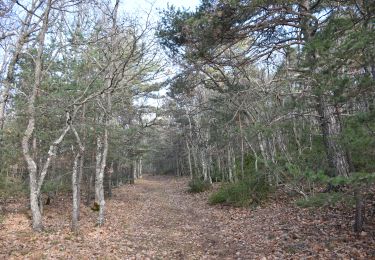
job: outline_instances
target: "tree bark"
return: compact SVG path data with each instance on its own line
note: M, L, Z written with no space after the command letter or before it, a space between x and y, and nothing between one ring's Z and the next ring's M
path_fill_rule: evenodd
M83 158L84 150L85 150L78 133L73 125L71 125L71 128L74 134L79 149L75 156L74 160L72 176L72 189L73 193L72 214L72 230L73 232L77 232L79 227L78 222L80 218L80 196L81 198L80 189L82 172L81 172L83 168Z
M79 184L79 180L78 176L79 166L81 158L81 153L77 152L74 159L73 169L72 176L72 185L73 201L72 206L73 204L72 211L72 226L71 230L74 232L78 232L78 223L79 217L78 219L79 211L79 187L78 189Z
M191 156L191 150L189 145L188 140L186 140L186 144L188 155L188 162L189 170L190 178L192 181L193 177L192 161Z
M113 166L113 162L111 162L111 165L108 171L108 197L111 198L112 196L112 177L114 169Z
M40 191L40 187L43 182L44 177L42 174L38 177L37 170L37 166L30 152L29 143L35 128L35 104L38 91L41 85L42 75L42 57L44 49L45 38L48 28L49 16L51 8L51 4L52 0L49 0L43 15L43 21L41 29L38 35L37 45L38 43L37 51L37 55L35 59L34 85L33 86L27 109L28 119L28 124L22 140L22 149L27 165L30 177L30 203L32 214L32 226L35 231L40 231L43 229L42 220L42 216L38 202ZM50 153L46 163L46 165L53 154ZM47 171L48 165L45 170Z
M229 182L233 182L233 173L232 164L233 162L231 156L231 149L229 144L228 146L227 153L228 169L228 178Z
M142 156L140 156L138 165L139 169L138 167L138 172L139 178L142 178Z
M359 187L356 187L355 190L356 207L355 220L354 227L354 231L358 233L362 231L363 229L364 218L365 212L365 205L363 196Z
M244 178L244 141L242 125L240 113L238 114L240 130L241 147L241 178Z
M105 126L103 139L103 141L99 135L97 138L97 147L96 162L95 194L95 206L99 208L98 220L97 222L98 226L102 226L104 223L105 201L104 196L104 188L103 184L104 180L104 173L106 165L106 161L108 152L108 131L107 126Z
M343 176L347 177L349 174L350 168L346 152L345 150L339 142L338 138L341 133L341 124L339 119L339 115L334 106L326 104L324 99L321 95L318 99L317 109L320 117L320 123L323 140L326 152L329 169L328 175L332 177L337 176Z

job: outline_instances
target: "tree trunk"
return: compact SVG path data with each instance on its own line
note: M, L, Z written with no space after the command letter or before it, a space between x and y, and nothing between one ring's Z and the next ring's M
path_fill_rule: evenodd
M225 174L224 172L226 171L223 171L221 165L221 161L220 154L218 154L217 160L218 170L218 174L221 174L221 181L224 182L225 180Z
M81 199L81 191L82 179L84 175L84 170L85 150L85 146L87 134L87 131L85 126L86 118L86 104L83 104L82 109L82 113L81 122L84 128L83 131L83 138L82 143L77 132L74 127L73 129L76 137L76 139L80 150L78 151L81 153L78 175L78 209L80 209ZM78 220L80 220L80 210L78 210Z
M328 174L332 177L337 176L348 176L349 172L349 165L345 150L338 141L339 136L341 133L341 127L339 111L331 104L329 100L326 100L324 87L323 88L317 84L314 87L316 98L316 109L320 117L320 126L328 162L329 170ZM301 21L301 25L302 33L306 42L313 40L316 34L316 29L313 23L311 23L310 16L312 13L310 2L311 1L303 0L300 5L301 9L308 14ZM306 58L309 65L310 64L309 70L315 77L321 73L320 68L317 64L317 49L312 49L308 51Z
M202 169L202 173L204 181L207 181L208 180L207 169L207 163L205 153L203 152L203 148L201 151L201 159Z
M191 154L191 150L189 145L188 140L186 140L186 144L188 155L188 162L189 168L190 178L192 181L193 177L193 171L192 167Z
M36 166L35 165L35 170L30 169L30 165L29 167L30 183L30 203L32 215L32 226L34 231L41 231L43 228L42 219L42 215L39 206L38 199L39 197L38 190Z
M240 131L241 147L241 178L244 178L244 141L242 125L240 113L238 114L239 120Z
M211 185L212 183L212 167L213 163L212 158L211 150L210 148L210 152L208 160L208 167L207 165L208 173L208 180Z
M347 158L345 150L339 142L338 138L341 133L341 126L339 118L339 115L334 106L326 104L324 97L320 96L318 99L318 104L317 108L320 118L321 130L322 134L328 162L329 170L328 174L332 177L337 176L343 176L347 177L349 174L350 165Z
M133 170L134 180L137 179L138 179L138 162L136 158L134 161L134 165Z
M83 153L79 159L79 166L77 180L77 191L78 197L77 199L78 209L80 209L81 201L81 190L82 180L84 165L84 155ZM80 220L80 210L78 210L77 217L78 220Z
M73 201L72 206L73 204L72 211L72 226L71 230L74 232L78 232L79 208L79 172L79 166L81 158L81 153L77 152L74 159L73 169L72 176L72 185Z
M229 182L233 182L233 177L232 164L233 162L231 156L231 152L230 145L229 145L227 150L227 154L228 168L228 178Z
M41 29L38 35L37 55L35 59L34 85L33 86L27 109L28 119L28 124L23 137L22 142L22 149L27 165L30 177L30 203L32 214L32 226L35 231L41 231L43 227L42 222L42 215L38 203L42 181L44 176L37 176L37 166L34 160L31 155L30 150L29 143L34 131L35 127L35 105L37 93L41 85L42 75L42 57L44 49L45 36L47 32L48 28L49 15L51 7L52 0L49 0L43 15L43 21Z
M261 152L262 158L263 156L263 161L266 167L270 166L269 165L269 156L266 149L266 144L265 144L263 135L260 133L257 135L259 144L259 148Z
M86 205L89 206L91 202L92 194L92 190L94 179L94 175L91 170L90 172L89 170L88 176L89 174L87 181L87 188L86 201Z
M108 130L106 125L104 131L103 142L98 135L97 142L96 170L95 189L95 206L99 208L99 212L97 224L101 227L104 223L105 202L104 195L104 187L103 183L104 179L104 173L106 165L106 160L108 152Z
M246 136L244 136L245 139L252 152L253 152L255 162L254 160L254 166L255 172L258 172L258 156L256 151L253 146L248 140Z
M139 161L138 168L139 166L138 171L139 178L142 178L142 156L140 156Z
M361 191L359 187L358 186L355 190L356 207L355 220L354 227L354 231L358 233L362 231L363 230L363 226L365 213L365 206L364 199L362 195Z
M78 222L80 218L80 196L81 198L80 190L81 180L83 165L83 160L84 150L85 150L78 133L73 125L71 125L71 128L75 136L77 144L78 144L79 150L75 156L74 160L72 176L72 183L73 201L72 206L73 210L72 215L72 231L77 233L78 229Z
M108 197L111 198L112 196L112 177L114 169L113 166L113 162L111 162L111 165L108 171Z

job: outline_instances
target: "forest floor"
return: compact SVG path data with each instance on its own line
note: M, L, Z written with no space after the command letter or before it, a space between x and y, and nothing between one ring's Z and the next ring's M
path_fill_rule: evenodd
M306 259L375 259L375 230L367 230L358 235L352 232L351 213L346 214L334 209L322 210L302 209L285 200L271 201L265 205L254 209L235 208L226 206L211 206L206 203L209 192L201 194L191 194L187 192L187 179L162 176L146 176L134 185L125 185L114 190L113 199L106 201L106 223L104 227L95 227L96 213L91 211L89 207L81 206L81 226L78 234L70 233L70 197L61 198L45 208L44 216L45 230L40 233L33 233L30 227L30 220L20 204L14 203L0 225L0 259L148 259Z

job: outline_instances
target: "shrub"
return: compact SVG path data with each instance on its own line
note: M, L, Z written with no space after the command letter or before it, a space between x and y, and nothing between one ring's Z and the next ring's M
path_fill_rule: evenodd
M211 175L212 181L215 182L219 182L223 181L222 178L223 177L221 172L216 168L218 167L215 167L213 173Z
M215 193L210 196L209 201L210 204L219 204L221 203L233 205L235 206L246 207L259 204L269 196L267 195L271 192L271 187L267 181L265 174L254 174L251 176L247 176L243 179L235 183L228 184L224 185Z
M0 175L0 198L2 197L6 198L11 196L15 196L26 192L27 190L27 185L17 178L8 177L1 174Z
M193 193L196 193L203 192L210 189L211 188L211 184L207 181L206 181L199 179L194 179L190 181L188 185L189 187L189 191Z
M337 203L344 202L347 204L352 205L355 203L353 198L344 194L340 192L336 192L338 193L319 193L313 196L311 196L305 199L305 198L296 201L297 206L304 208L315 207L335 206Z

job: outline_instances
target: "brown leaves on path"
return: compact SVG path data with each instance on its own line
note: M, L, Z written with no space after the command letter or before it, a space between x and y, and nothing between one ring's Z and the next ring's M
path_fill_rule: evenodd
M104 227L95 227L96 214L86 207L82 207L81 212L80 231L77 235L70 232L70 223L71 207L69 198L62 198L51 206L46 207L44 217L45 231L41 233L33 233L30 227L30 221L25 213L12 213L7 215L1 226L0 235L0 259L7 259L98 259L251 259L299 259L304 258L319 259L375 259L374 232L367 232L358 237L352 232L347 216L332 210L319 210L300 209L287 202L274 202L254 210L219 206L208 206L207 201L208 193L194 195L187 192L187 179L162 176L146 176L144 180L138 180L135 185L122 186L114 191L114 197L106 203L106 223Z

